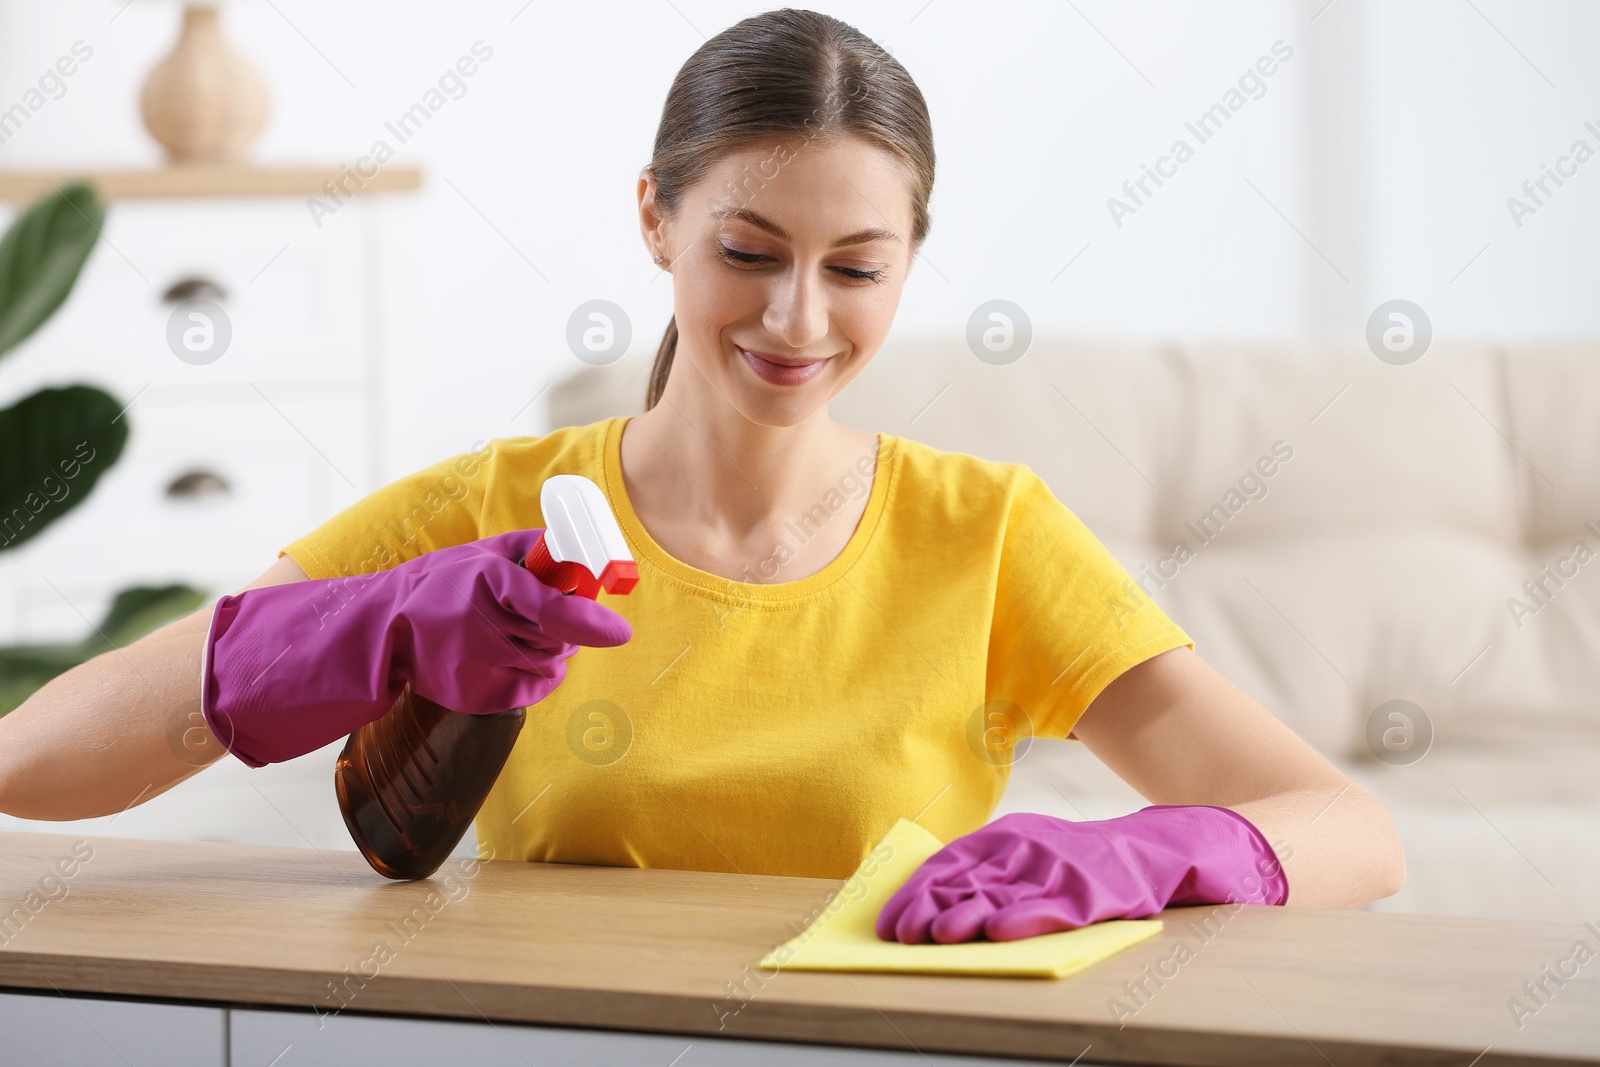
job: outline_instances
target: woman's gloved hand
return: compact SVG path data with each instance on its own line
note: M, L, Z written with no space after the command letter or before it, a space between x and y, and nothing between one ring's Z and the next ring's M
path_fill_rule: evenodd
M1008 814L952 842L925 861L885 904L875 924L879 939L909 943L1014 940L1117 918L1143 918L1171 906L1233 902L1279 905L1286 903L1289 887L1274 850L1251 821L1228 809L1214 806L1154 805L1124 816L1100 821L1073 822L1039 814Z
M633 636L628 621L600 603L547 586L517 562L534 546L542 530L529 528L441 549L369 575L312 580L258 588L218 599L202 655L201 706L209 730L237 757L254 768L312 752L385 715L409 681L414 693L455 711L482 715L538 703L565 678L565 660L581 646L620 646Z

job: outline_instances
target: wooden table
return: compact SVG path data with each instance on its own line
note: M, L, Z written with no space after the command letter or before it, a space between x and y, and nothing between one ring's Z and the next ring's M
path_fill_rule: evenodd
M339 1041L354 1042L375 1062L398 1063L425 1048L474 1049L472 1063L668 1063L687 1046L680 1065L747 1062L930 1063L1030 1058L1055 1062L1237 1065L1600 1064L1600 929L1600 901L1590 927L1297 909L1223 906L1169 910L1163 934L1068 980L788 972L761 975L755 961L800 930L841 883L827 880L454 859L426 882L391 883L374 874L356 853L23 833L0 833L0 986L5 988L0 1061L30 1025L65 1051L73 1034L120 1048L99 1062L136 1062L137 1028L111 1033L110 1009L129 1000L166 1013L169 1035L181 1035L183 1011L200 1012L193 1062L260 1063L292 1064L354 1062ZM1550 994L1531 1001L1523 983L1543 981ZM211 1060L213 1021L223 1043ZM1514 1019L1513 997L1528 1009Z

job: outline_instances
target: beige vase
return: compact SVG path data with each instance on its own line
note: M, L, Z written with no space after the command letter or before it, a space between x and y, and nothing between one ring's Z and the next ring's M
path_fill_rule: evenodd
M247 147L263 128L267 113L267 86L253 67L225 41L216 8L209 6L186 6L181 33L173 51L150 72L140 93L141 114L147 130L166 150L172 165L244 163Z

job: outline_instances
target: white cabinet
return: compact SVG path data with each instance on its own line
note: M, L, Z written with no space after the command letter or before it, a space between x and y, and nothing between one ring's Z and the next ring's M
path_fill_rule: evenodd
M392 292L406 258L388 254L398 242L390 227L407 219L403 195L377 194L352 202L317 228L298 196L111 201L103 234L69 299L37 334L0 360L0 408L42 386L81 382L98 385L126 405L130 437L125 451L84 502L32 541L0 554L0 643L77 639L102 615L116 590L132 584L188 583L218 595L244 584L272 564L279 548L386 481L384 367L392 346L409 342L414 302ZM198 365L179 358L168 343L168 323L177 304L163 297L184 280L214 285L233 338L215 361ZM165 494L176 477L195 471L213 471L232 487L223 497L178 499ZM12 207L0 214L1 227L17 214ZM397 287L407 293L415 280L405 277Z
M52 994L0 992L0 1063L60 1067L106 1067L113 1064L137 1067L224 1067L228 1062L226 1009Z

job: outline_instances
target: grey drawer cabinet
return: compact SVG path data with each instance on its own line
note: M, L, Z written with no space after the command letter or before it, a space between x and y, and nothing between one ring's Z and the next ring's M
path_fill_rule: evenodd
M109 1064L139 1067L222 1067L228 1063L226 1008L61 995L0 992L0 1063L22 1067L104 1067Z
M0 1064L36 1067L350 1067L359 1063L401 1067L470 1063L474 1067L702 1067L799 1067L818 1063L835 1067L978 1067L1025 1067L1045 1061L969 1057L825 1046L612 1031L306 1011L191 1006L149 1001L8 992L0 995Z
M1044 1061L922 1054L912 1049L893 1051L686 1036L350 1014L238 1009L231 1011L231 1067L349 1067L353 1064L380 1064L384 1067L421 1067L453 1063L484 1067L766 1067L800 1067L816 1063L832 1067L1027 1067ZM1078 1067L1094 1067L1079 1060Z

